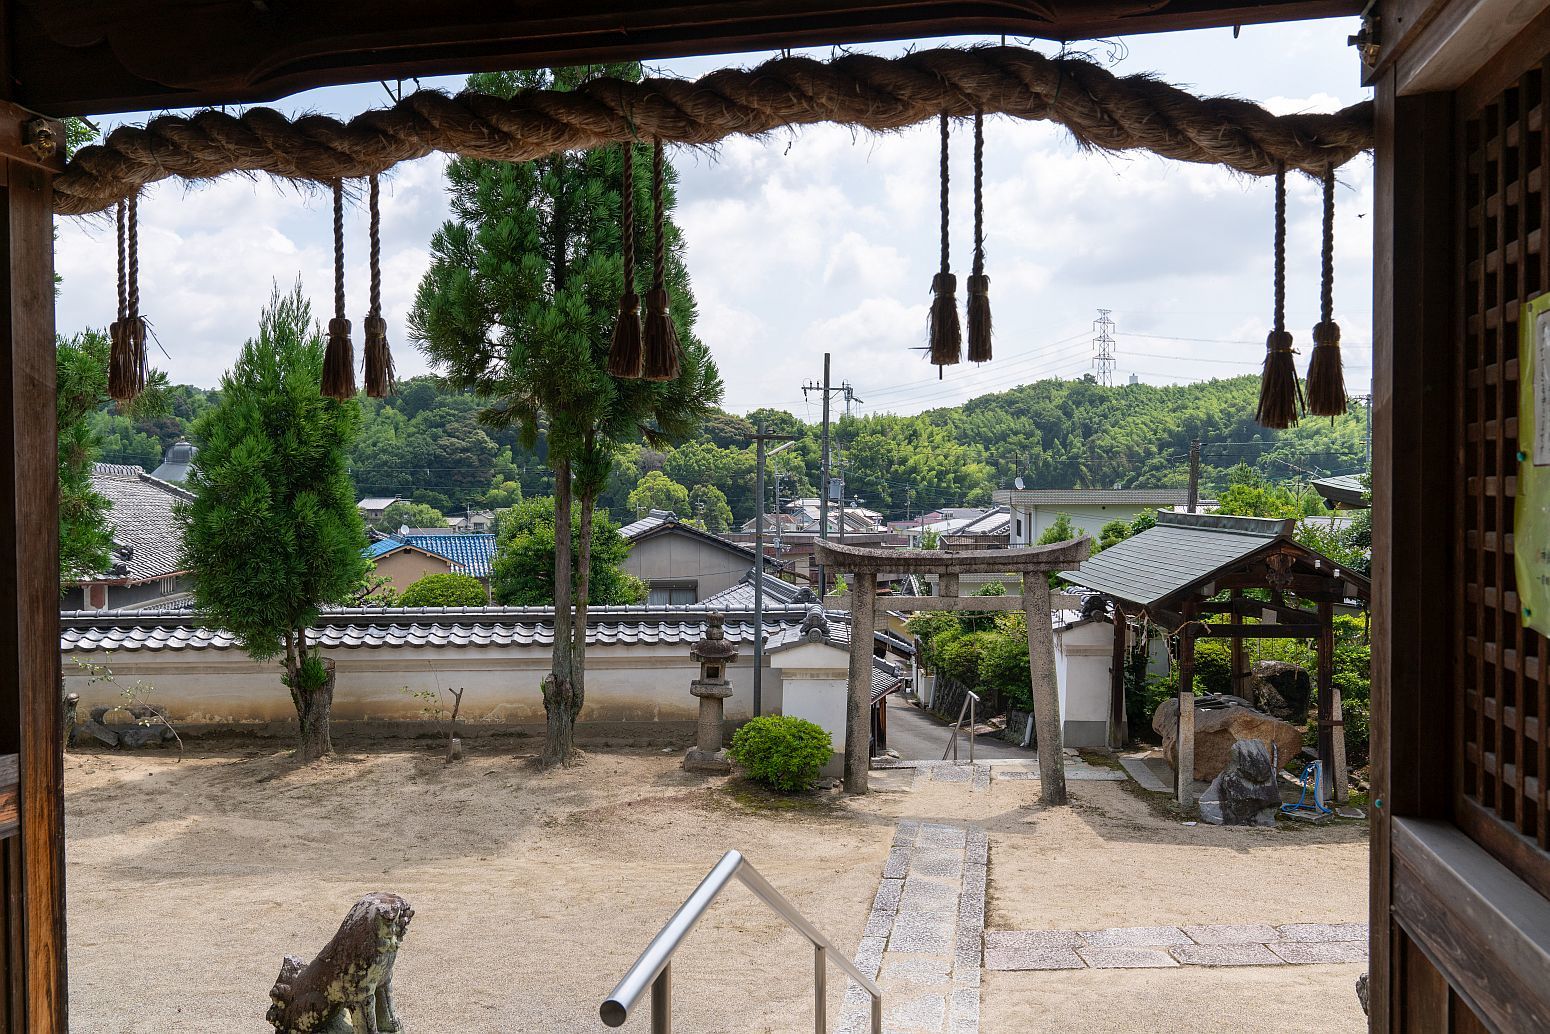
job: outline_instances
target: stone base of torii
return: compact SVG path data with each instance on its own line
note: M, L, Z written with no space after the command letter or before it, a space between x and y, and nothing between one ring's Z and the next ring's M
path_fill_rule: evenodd
M1046 546L959 551L868 548L821 540L816 545L816 560L827 569L846 573L851 589L849 604L852 617L843 786L850 793L864 793L868 790L872 659L878 614L890 611L1024 611L1027 615L1032 700L1041 784L1040 802L1050 805L1067 804L1062 732L1050 610L1049 573L1076 569L1090 554L1090 540L1084 537ZM877 596L878 575L885 573L939 575L938 595L925 597ZM1022 577L1022 595L994 596L959 596L959 576L965 574L1014 574Z

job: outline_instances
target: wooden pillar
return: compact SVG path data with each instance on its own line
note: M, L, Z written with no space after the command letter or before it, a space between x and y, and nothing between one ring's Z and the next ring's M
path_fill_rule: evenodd
M20 798L17 829L0 830L0 910L4 916L6 979L0 1002L12 997L0 1018L0 1030L41 1034L67 1030L64 905L64 845L60 705L57 450L52 211L52 175L62 164L62 153L38 156L26 147L35 116L0 100L0 252L6 272L0 278L0 560L0 756L15 755L17 779L12 791ZM50 128L62 151L64 129L54 122Z
M1127 624L1126 615L1116 600L1112 608L1113 644L1111 658L1111 697L1108 728L1108 745L1112 748L1124 747L1127 732L1126 703L1125 697Z
M1041 785L1040 801L1046 805L1063 805L1068 803L1064 766L1062 726L1056 677L1050 594L1048 579L1041 572L1024 572L1023 599L1028 636L1032 699Z
M1341 701L1333 680L1334 643L1332 622L1333 618L1332 603L1320 601L1317 605L1319 628L1317 647L1317 684L1319 723L1319 751L1324 763L1334 800L1338 806L1344 806L1348 799L1348 782Z
M1245 673L1243 669L1244 655L1244 642L1241 636L1234 635L1230 641L1231 691L1233 695L1248 698L1244 691ZM1238 605L1242 599L1242 591L1234 588L1230 594L1232 605L1231 624L1235 629L1243 624L1243 618Z
M1185 625L1180 634L1176 728L1176 800L1180 805L1187 806L1193 803L1192 788L1194 761L1195 715L1193 686L1194 664L1194 632L1193 627L1195 608L1192 602L1185 607Z
M877 576L875 572L854 572L852 576L851 609L852 613L844 768L844 788L850 794L867 793L870 762L871 709L870 702L874 631L876 618Z

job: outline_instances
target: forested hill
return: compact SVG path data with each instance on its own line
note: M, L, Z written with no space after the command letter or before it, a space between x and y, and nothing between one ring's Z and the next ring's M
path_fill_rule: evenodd
M841 419L833 432L848 495L892 517L954 505L989 502L991 492L1021 475L1031 488L1178 486L1186 483L1189 441L1202 439L1205 491L1224 488L1228 468L1246 462L1270 481L1289 483L1329 473L1356 473L1363 470L1367 412L1361 405L1339 421L1309 420L1287 432L1269 432L1254 425L1257 376L1175 386L1101 386L1089 380L1045 380L913 416L883 414ZM552 489L540 444L527 451L510 431L495 430L478 422L479 400L445 389L433 378L415 378L388 401L365 400L362 433L350 457L359 494L408 497L450 514L472 507L499 507ZM744 439L761 415L771 429L801 435L799 443L770 461L784 499L816 492L821 452L817 428L786 412L765 410L743 417L720 413L706 422L698 439L661 451L632 445L621 454L603 503L619 520L657 504L703 519L713 530L745 521L754 513L753 452ZM104 435L104 460L155 468L166 445L183 435L214 393L184 386L176 387L172 415L139 425L107 408L95 415L95 427Z

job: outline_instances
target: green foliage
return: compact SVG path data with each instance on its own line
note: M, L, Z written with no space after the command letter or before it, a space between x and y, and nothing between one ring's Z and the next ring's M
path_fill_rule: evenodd
M60 518L60 577L62 590L87 575L106 570L112 563L112 536L106 515L112 504L91 488L92 467L107 448L94 422L105 408L113 406L106 391L110 343L105 333L89 330L69 338L56 338L56 421L58 440L58 483ZM166 375L151 370L146 391L136 401L131 412L147 419L167 410Z
M1085 534L1084 530L1076 527L1068 514L1060 513L1052 523L1038 538L1037 545L1048 545L1070 540Z
M1220 640L1203 639L1196 641L1194 655L1194 691L1198 693L1232 694L1231 648L1228 642Z
M406 607L484 607L489 601L485 588L477 578L461 573L440 573L423 576L405 589L399 598L398 605Z
M652 510L667 511L679 516L687 516L689 511L689 491L660 471L650 471L641 478L636 487L629 495L627 503L632 512L643 515Z
M554 500L550 496L527 500L503 513L498 524L497 552L492 564L492 590L496 602L506 605L531 606L552 606L554 601L553 579L555 518ZM589 603L596 605L636 604L644 601L648 592L645 583L621 569L630 549L619 533L619 525L600 512L594 516ZM580 536L580 516L573 512L572 536ZM572 583L574 587L576 568L573 560Z
M392 504L383 510L381 515L368 525L374 530L386 532L397 532L401 527L420 528L438 528L447 527L446 517L438 510L425 504L402 500Z
M806 790L815 783L823 766L828 763L834 753L830 734L817 724L795 717L771 715L753 718L734 733L728 753L730 757L744 767L751 778L780 790L791 792Z
M221 401L199 418L194 429L203 448L186 485L196 498L179 509L188 561L197 572L194 598L204 621L231 634L253 658L264 661L286 651L317 618L322 606L350 603L368 571L362 552L366 538L344 457L360 421L358 404L325 399L320 392L324 342L299 285L288 294L275 291L261 316L258 336L246 342L232 369L222 378Z
M927 529L922 532L920 548L928 550L934 550L939 548L940 544L940 533L934 529Z
M689 512L693 514L694 522L706 530L716 534L725 534L733 529L733 515L726 496L722 491L713 485L695 485L689 492Z
M283 680L289 686L297 687L305 691L315 691L324 687L328 681L330 672L327 662L316 649L303 654L294 674L283 676Z

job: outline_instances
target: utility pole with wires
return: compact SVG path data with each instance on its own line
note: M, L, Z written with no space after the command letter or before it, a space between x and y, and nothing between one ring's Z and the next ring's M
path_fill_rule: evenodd
M765 512L764 493L765 466L768 456L789 447L798 439L793 435L768 433L764 421L761 417L755 434L747 437L756 443L755 493L758 503L755 525L756 557L754 568L754 627L753 687L752 700L754 718L762 714L762 701L764 573L765 560L764 541ZM766 452L766 442L779 441L785 443L771 452Z
M822 393L822 445L819 499L820 538L826 541L829 537L829 502L832 491L831 472L831 439L830 398L836 393L842 394L845 399L847 418L851 415L851 403L865 403L857 397L848 382L835 387L831 382L831 353L825 352L824 357L824 371L822 383L812 382L803 386L804 397L815 390ZM821 601L827 590L827 573L823 565L819 565L817 593ZM843 491L841 497L841 517L843 520Z
M1188 493L1188 512L1193 514L1198 512L1200 470L1202 445L1200 439L1192 439L1190 447Z

